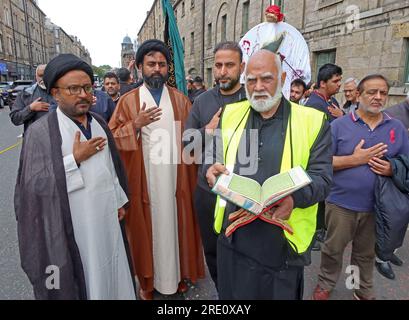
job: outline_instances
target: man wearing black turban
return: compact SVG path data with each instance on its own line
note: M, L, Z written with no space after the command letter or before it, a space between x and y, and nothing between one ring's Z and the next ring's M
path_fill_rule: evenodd
M47 66L45 70L43 79L47 89L47 91L50 95L52 89L56 87L56 82L65 75L69 72L73 70L81 70L90 78L91 84L94 82L94 74L91 66L90 66L84 61L72 54L61 54L52 60Z
M128 202L126 176L112 135L103 119L96 114L89 111L93 101L93 75L92 68L82 60L73 55L60 55L50 62L45 71L44 78L48 91L58 103L58 108L32 125L25 136L15 194L15 207L18 224L19 243L22 266L33 286L36 299L47 300L51 299L76 300L135 299L133 280L123 238L120 222L125 216L125 208Z
M170 54L165 44L158 40L148 40L141 45L136 56L136 64L143 76L143 85L122 97L109 124L125 164L132 191L129 211L126 221L134 265L140 284L140 298L148 300L152 299L154 289L163 294L168 295L188 290L184 279L196 280L204 277L204 266L203 251L195 213L193 208L192 195L196 182L196 168L183 162L178 163L178 159L183 159L181 150L182 140L176 129L185 123L191 107L190 100L179 91L166 85L168 77Z

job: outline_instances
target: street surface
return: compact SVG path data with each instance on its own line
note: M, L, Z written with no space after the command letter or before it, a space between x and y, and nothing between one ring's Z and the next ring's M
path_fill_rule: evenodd
M34 298L31 286L20 266L16 226L13 204L13 197L21 145L20 147L22 129L13 126L8 116L9 110L7 106L5 109L0 109L0 300L29 300ZM396 280L392 281L382 277L374 269L375 277L375 283L377 299L382 300L409 300L409 242L406 238L406 243L398 254L405 263L402 267L393 267L396 274ZM190 289L186 295L177 295L168 297L157 294L154 298L162 300L217 300L217 294L214 286L209 276L205 279L200 281ZM313 253L313 264L305 270L305 299L309 299L316 284L320 261L320 253ZM347 275L344 273L332 295L332 299L338 300L352 300L352 292L345 286ZM344 270L346 269L350 255L350 249L345 253Z

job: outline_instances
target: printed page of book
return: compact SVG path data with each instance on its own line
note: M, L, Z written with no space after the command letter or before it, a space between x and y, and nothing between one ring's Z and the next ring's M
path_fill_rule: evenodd
M287 172L282 173L272 177L265 182L262 188L262 200L266 207L271 204L278 201L284 197L289 195L311 183L311 179L302 167L297 167Z
M263 206L254 199L260 199L260 192L261 186L255 181L251 179L246 178L235 175L221 175L217 181L212 191L213 192L219 195L224 199L235 204L240 207L254 214L260 214L263 210ZM247 194L245 195L241 194L238 192L243 192ZM232 185L234 189L230 189Z
M235 174L234 173L228 188L233 191L244 196L249 199L260 204L261 205L262 204L261 193L261 188L260 184L256 181L255 180L244 177Z

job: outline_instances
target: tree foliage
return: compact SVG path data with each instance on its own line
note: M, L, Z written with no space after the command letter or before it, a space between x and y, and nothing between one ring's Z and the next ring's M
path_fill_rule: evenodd
M106 73L111 71L114 69L111 66L107 65L103 65L101 66L92 66L94 73L95 74L97 75L102 79Z

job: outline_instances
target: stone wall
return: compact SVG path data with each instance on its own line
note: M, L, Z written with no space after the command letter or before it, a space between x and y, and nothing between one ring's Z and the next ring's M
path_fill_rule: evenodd
M317 58L319 53L331 50L337 51L335 63L344 68L344 78L354 77L361 78L371 73L382 73L389 79L392 85L390 100L390 105L400 101L406 96L405 79L409 53L409 0L281 0L287 22L298 28L307 40L311 53L311 61L314 77L317 73ZM203 0L195 0L193 8L190 0L176 0L174 6L181 36L185 41L185 73L193 72L204 77L207 84L212 84L213 51L216 43L220 42L222 35L222 17L226 15L226 39L238 41L246 31L242 29L243 3L249 1L249 30L264 20L263 11L270 4L270 0L206 0L203 11ZM156 0L139 34L139 41L154 37L163 39L163 15L160 1ZM195 36L192 53L191 36L193 31ZM208 37L211 23L211 38ZM183 3L186 12L183 16ZM338 98L343 101L341 94Z

